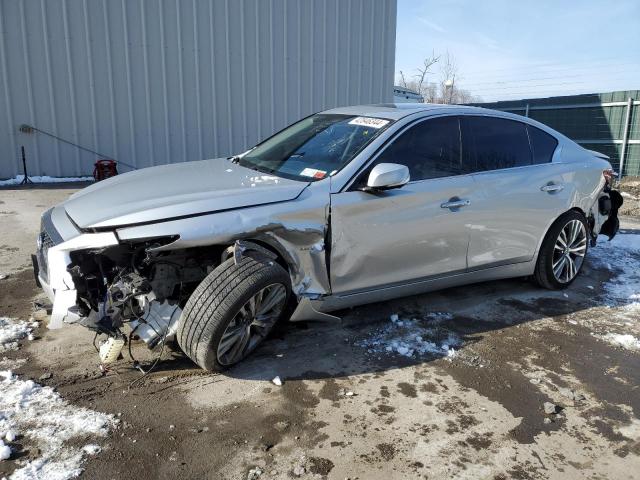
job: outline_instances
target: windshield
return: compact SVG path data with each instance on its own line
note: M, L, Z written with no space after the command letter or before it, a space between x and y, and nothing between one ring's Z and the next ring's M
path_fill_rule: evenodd
M342 115L317 114L306 118L288 127L262 143L237 160L240 165L268 173L296 180L313 181L320 180L335 173L350 162L363 148L392 123L390 120L377 118Z

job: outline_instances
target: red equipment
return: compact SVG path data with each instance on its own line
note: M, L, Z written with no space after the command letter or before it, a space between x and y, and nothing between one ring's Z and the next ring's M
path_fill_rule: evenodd
M95 162L93 176L96 181L100 181L117 175L118 174L117 167L117 163L115 160L107 159L102 159Z

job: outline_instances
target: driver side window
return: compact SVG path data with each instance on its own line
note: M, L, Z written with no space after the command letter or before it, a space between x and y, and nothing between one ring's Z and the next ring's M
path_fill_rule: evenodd
M380 163L395 163L405 165L409 168L411 181L416 181L457 175L468 173L463 169L461 153L461 138L459 117L442 117L424 121L410 128L388 146L375 161L371 168Z

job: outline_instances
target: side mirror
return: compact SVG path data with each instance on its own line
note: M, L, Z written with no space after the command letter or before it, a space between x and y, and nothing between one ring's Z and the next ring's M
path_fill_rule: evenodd
M373 168L370 173L367 182L366 191L384 190L402 187L404 185L409 182L410 178L409 170L407 166L393 163L380 163Z

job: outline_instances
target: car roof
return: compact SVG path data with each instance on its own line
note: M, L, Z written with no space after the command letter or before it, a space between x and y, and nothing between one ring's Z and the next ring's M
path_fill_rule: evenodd
M471 113L486 114L494 111L478 107L458 105L419 103L381 103L383 104L361 105L335 108L321 112L325 114L333 114L352 115L374 117L389 119L395 121L413 114L425 112L438 113Z
M328 110L320 113L375 117L397 121L414 114L422 114L423 117L446 114L453 115L460 114L490 116L517 121L531 125L540 129L553 136L560 142L577 146L573 141L561 133L542 123L531 118L522 116L514 113L479 107L462 105L417 103L383 103L379 104L340 107Z

